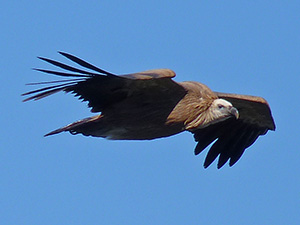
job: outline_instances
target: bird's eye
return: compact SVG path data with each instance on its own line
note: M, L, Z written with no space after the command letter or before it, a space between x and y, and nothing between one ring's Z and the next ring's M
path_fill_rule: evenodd
M220 104L218 104L218 108L220 109L224 108L224 105Z

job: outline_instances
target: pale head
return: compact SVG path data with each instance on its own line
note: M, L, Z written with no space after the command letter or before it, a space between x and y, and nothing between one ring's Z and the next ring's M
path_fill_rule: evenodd
M237 120L239 117L239 113L237 109L228 101L223 99L215 99L212 103L210 107L210 111L213 117L214 122L218 122L226 119L230 117L235 117Z
M186 125L186 129L191 131L195 129L203 128L208 126L214 124L221 122L229 118L233 117L237 119L239 118L239 113L238 111L230 102L223 99L215 99L206 110L199 113L196 118L192 120L185 124Z

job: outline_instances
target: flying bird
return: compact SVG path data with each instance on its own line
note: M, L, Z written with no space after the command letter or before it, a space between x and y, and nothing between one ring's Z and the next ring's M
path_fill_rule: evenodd
M185 131L192 132L197 143L194 152L196 156L209 145L213 143L209 150L204 163L205 169L219 156L217 167L221 168L228 160L230 166L234 165L240 158L246 149L253 144L260 135L265 135L268 130L275 130L275 125L270 108L266 100L260 97L214 92L202 83L192 81L178 82L174 81L175 73L169 69L158 69L123 75L117 75L99 68L75 56L62 52L58 52L63 56L86 69L81 69L71 66L43 57L38 58L63 70L58 71L42 69L34 69L38 71L69 78L64 80L34 83L30 84L44 84L48 86L22 94L28 97L22 101L37 100L61 91L73 94L83 101L87 101L92 113L99 113L94 116L80 120L46 134L47 136L67 131L74 134L120 140L148 140L170 136Z

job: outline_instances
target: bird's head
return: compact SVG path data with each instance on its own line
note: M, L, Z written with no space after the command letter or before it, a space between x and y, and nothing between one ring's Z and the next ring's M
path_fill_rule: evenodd
M205 111L201 111L196 118L193 119L189 121L184 125L186 125L185 129L192 131L196 129L201 129L211 125L214 124L221 122L225 120L233 117L237 119L239 118L239 113L237 109L229 102L223 99L215 99Z
M223 99L215 99L212 103L210 107L210 111L212 118L213 116L212 121L214 123L219 122L231 117L235 117L237 120L239 117L239 113L237 109L229 102Z

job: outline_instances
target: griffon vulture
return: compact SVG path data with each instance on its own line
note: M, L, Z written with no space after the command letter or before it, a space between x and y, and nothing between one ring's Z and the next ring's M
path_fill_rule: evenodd
M43 88L25 93L22 95L32 95L23 101L40 99L60 91L73 93L83 101L87 101L91 111L99 115L80 120L46 134L45 136L56 134L67 130L72 134L76 134L122 140L147 140L170 136L185 131L193 132L197 145L194 151L196 155L203 151L209 144L213 143L205 159L204 165L205 169L219 156L217 168L221 168L229 159L229 166L235 165L247 147L254 143L258 136L266 134L268 130L275 130L275 126L268 103L261 97L214 92L202 83L192 81L180 82L174 82L175 73L169 69L159 69L124 75L116 75L94 66L70 54L59 52L60 54L90 71L83 70L46 58L38 57L42 60L67 71L63 72L41 69L36 70L49 74L73 78L65 80L36 83L32 84L52 84Z

